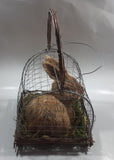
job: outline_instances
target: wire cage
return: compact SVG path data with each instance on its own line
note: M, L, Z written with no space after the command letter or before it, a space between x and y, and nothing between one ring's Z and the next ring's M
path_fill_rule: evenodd
M56 147L62 148L62 152L67 147L74 151L78 151L87 152L88 148L93 145L92 132L93 125L94 121L94 111L91 103L86 91L83 79L79 65L77 61L73 57L66 53L62 51L60 34L58 25L56 15L54 10L49 10L48 19L48 24L47 35L48 45L47 49L40 51L31 57L26 63L23 70L22 75L21 81L18 94L17 107L17 118L15 135L14 146L16 150L17 154L22 154L27 153L32 151L36 151L36 152L42 148L47 147L51 149L58 148ZM52 20L54 21L57 46L57 49L51 47L51 26Z

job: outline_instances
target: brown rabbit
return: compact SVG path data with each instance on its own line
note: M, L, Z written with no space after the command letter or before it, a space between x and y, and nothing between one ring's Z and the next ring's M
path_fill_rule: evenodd
M63 93L57 92L39 96L31 100L26 107L26 118L28 122L28 129L34 132L38 132L38 135L43 135L56 136L61 136L68 132L71 127L71 123L74 119L74 112L71 105L72 101L80 98L81 97L70 93L62 92ZM42 64L49 77L53 79L54 81L52 85L52 91L60 89L58 87L57 79L56 78L58 77L59 82L60 81L59 74L60 73L59 68L59 62L53 58L46 56L44 61ZM76 90L79 94L83 94L83 90L82 86L78 83L74 77L71 77L68 73L66 69L65 70L65 78L64 89L68 91L72 91L75 92ZM55 67L56 74L57 72L57 77L55 75L54 68Z
M81 95L84 93L84 89L83 88L75 78L69 75L65 67L64 71L65 69L65 75L64 90L69 91L69 92L60 92L62 93L58 92L59 93L55 92L54 96L60 101L64 104L67 109L69 116L71 121L74 120L74 112L71 105L73 100L77 100L81 97L78 95L70 93L70 90L72 92L76 92ZM46 71L50 78L51 78L55 81L52 84L52 89L53 91L58 90L59 90L59 87L58 82L60 83L60 77L59 62L55 59L49 56L45 56L45 59L43 63L42 64L44 68L45 72ZM56 76L55 74L56 71ZM58 81L57 80L58 77Z

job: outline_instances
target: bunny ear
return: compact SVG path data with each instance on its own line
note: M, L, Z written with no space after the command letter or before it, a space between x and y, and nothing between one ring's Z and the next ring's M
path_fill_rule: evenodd
M55 59L47 55L45 57L45 61L50 63L54 64L55 67L59 69L59 62Z
M60 73L59 68L59 62L53 58L49 57L50 56L46 56L45 59L45 60L42 64L45 71L46 71L50 78L55 79L53 80L57 80L57 77L59 79L60 78L60 74L58 73Z

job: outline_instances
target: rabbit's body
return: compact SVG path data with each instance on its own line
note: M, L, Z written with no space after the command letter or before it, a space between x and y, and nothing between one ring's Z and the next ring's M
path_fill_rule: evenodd
M44 135L57 136L65 134L70 128L71 124L70 125L70 120L68 115L67 110L64 105L64 104L59 101L59 100L55 98L55 96L47 94L48 95L37 96L39 97L35 98L29 102L29 103L26 107L26 118L28 122L28 126L30 131L33 132L39 131L39 135Z

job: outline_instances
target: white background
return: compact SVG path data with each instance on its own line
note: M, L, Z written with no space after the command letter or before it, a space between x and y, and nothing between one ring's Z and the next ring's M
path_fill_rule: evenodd
M114 73L113 75L114 69L114 0L32 0L0 0L0 76L1 74L0 83L0 160L13 159L22 159L26 160L31 159L64 159L70 159L74 160L77 159L84 160L82 159L113 160L114 158ZM52 8L56 10L61 32L62 40L65 41L70 41L86 43L92 46L95 50L79 45L63 45L63 50L74 56L79 63L82 71L82 73L88 72L94 70L97 66L102 66L102 68L96 72L90 75L85 75L84 78L85 85L95 111L96 119L93 131L93 135L95 142L94 146L90 150L87 155L71 156L55 156L21 157L16 158L13 146L13 137L15 129L15 123L14 119L16 115L16 99L22 71L25 63L35 52L34 50L38 51L46 48L46 29L48 8ZM53 37L53 42L55 42L54 35Z

